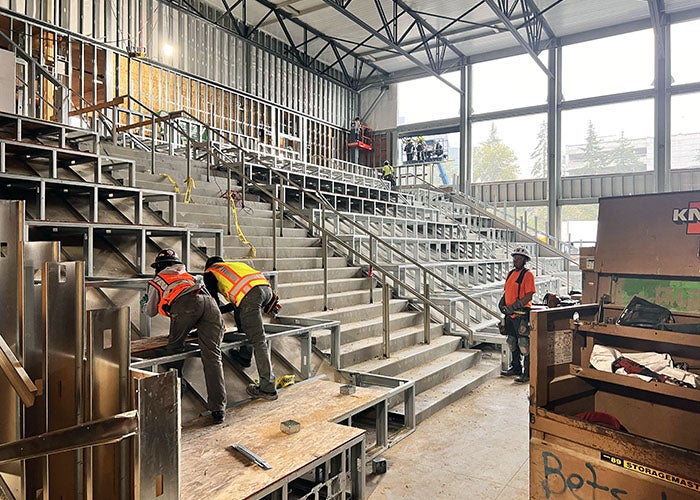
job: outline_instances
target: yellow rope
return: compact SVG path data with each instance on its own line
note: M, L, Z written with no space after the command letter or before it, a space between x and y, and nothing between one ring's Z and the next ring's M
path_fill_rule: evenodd
M174 191L177 195L178 194L180 193L180 189L176 182L169 174L163 173L162 172L161 176L166 177L171 183L174 187Z
M249 254L249 258L256 258L256 249L247 239L244 234L239 225L237 212L235 200L231 192L229 192L228 196L231 206L233 212L236 229L239 240L250 248Z
M192 202L191 193L192 189L196 188L195 182L193 178L191 177L187 177L186 181L187 187L186 192L184 196L184 203L188 204Z

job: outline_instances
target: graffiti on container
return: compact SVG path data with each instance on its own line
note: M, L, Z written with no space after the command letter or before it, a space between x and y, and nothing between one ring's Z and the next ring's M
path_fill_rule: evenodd
M585 465L587 472L583 474L573 473L568 474L564 472L561 460L554 453L543 451L542 453L544 468L544 477L542 484L546 497L549 498L570 492L575 498L584 499L597 498L596 492L606 493L602 498L606 497L620 500L628 493L624 489L613 488L599 483L595 467L586 461Z

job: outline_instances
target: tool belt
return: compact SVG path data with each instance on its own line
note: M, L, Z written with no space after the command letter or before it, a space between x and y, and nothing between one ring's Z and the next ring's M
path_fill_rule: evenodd
M281 309L281 305L279 303L279 296L277 292L273 292L273 297L265 304L262 307L263 312L272 316L276 316L280 309Z

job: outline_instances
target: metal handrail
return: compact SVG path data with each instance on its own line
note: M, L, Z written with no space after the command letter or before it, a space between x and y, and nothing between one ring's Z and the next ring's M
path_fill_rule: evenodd
M570 255L562 251L556 247L541 241L536 237L523 230L516 225L501 217L496 213L497 207L489 205L461 192L454 192L448 193L442 192L451 198L456 197L459 202L464 204L478 213L489 217L504 225L506 229L513 230L530 242L535 243L538 247L554 253L558 256L563 258L574 264L579 264L576 260L572 259ZM441 192L438 187L427 181L423 180L424 185L431 188L433 192ZM446 217L456 221L456 219L452 218L449 214L445 214ZM548 235L547 235L548 239L554 239Z
M382 274L383 280L387 277L397 286L408 291L422 302L428 305L442 315L452 320L462 328L469 333L471 343L473 339L473 329L435 303L427 296L401 280L378 262L361 254L324 226L316 223L313 219L291 205L270 191L266 187L245 174L245 160L241 166L241 172L236 172L244 183L248 183L264 193L273 201L273 218L276 208L274 203L279 203L286 209L302 219L308 226L320 232L323 238L330 239L349 253L354 255ZM376 241L404 259L419 268L426 278L423 283L427 283L427 275L442 284L445 292L450 292L461 296L468 301L496 318L500 318L502 314L485 306L469 296L407 254L387 242L383 238L375 236L366 229L335 209L322 198L313 193L306 191L306 195L310 196L321 206L323 211L329 210L346 223L353 226L372 240ZM280 180L302 191L302 186L284 176L284 172L272 167L268 167L272 172L277 173ZM327 279L324 275L324 288L327 288ZM325 221L324 215L321 222Z

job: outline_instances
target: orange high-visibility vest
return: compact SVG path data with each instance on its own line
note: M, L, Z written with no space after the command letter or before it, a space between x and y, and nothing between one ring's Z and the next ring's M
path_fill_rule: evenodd
M217 280L219 292L226 297L235 305L239 306L242 299L253 287L260 285L269 285L268 281L263 274L244 263L240 262L219 262L209 267L206 272L212 272Z
M159 294L159 298L158 309L159 313L165 316L170 316L164 307L170 306L175 299L185 290L195 285L195 278L190 274L186 272L175 274L166 273L159 274L153 279L148 282L155 287Z

